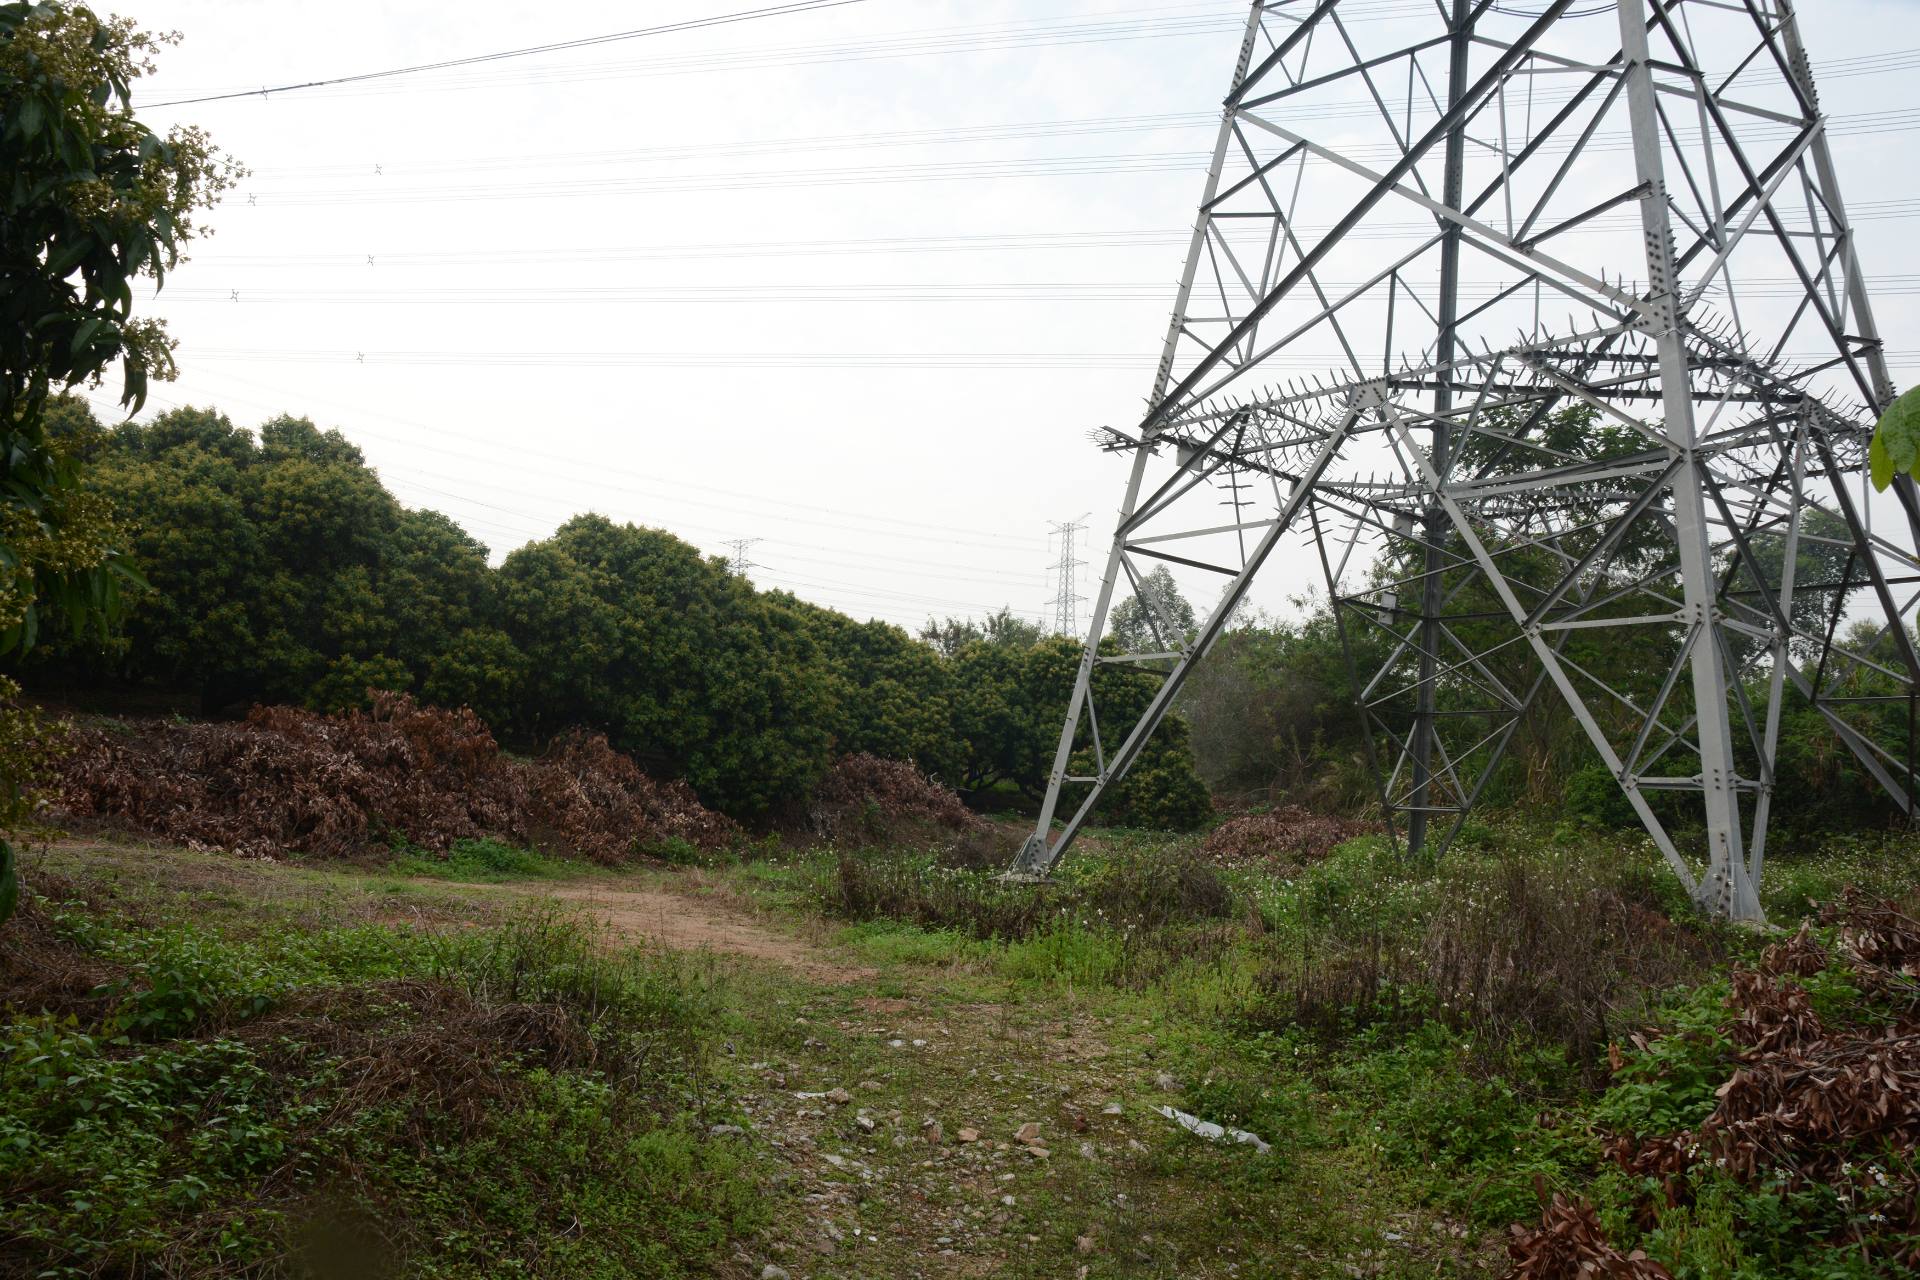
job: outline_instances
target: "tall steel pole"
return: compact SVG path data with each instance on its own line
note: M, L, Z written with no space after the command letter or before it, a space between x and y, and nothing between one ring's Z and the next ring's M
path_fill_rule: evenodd
M1433 805L1432 769L1445 561L1444 548L1448 526L1446 511L1435 501L1422 514L1424 541L1418 652L1418 685L1410 751L1413 786L1408 814L1408 847L1411 854L1423 854ZM1434 471L1444 479L1449 471L1457 332L1462 225L1442 217L1436 351L1435 408L1429 431L1429 451ZM1451 0L1448 109L1456 112L1468 83L1473 24L1467 0ZM1442 204L1451 210L1463 204L1465 121L1448 131L1445 144Z
M1684 604L1683 626L1690 651L1691 678L1708 841L1708 870L1697 894L1705 906L1738 921L1763 919L1757 893L1746 872L1729 706L1730 686L1715 633L1723 621L1716 603L1718 589L1710 553L1705 472L1697 450L1690 361L1682 336L1686 316L1680 294L1647 31L1645 0L1617 0L1635 170L1644 191L1638 200L1643 237L1651 318L1640 322L1657 347L1665 432L1670 456L1678 464L1670 484Z
M1128 525L1134 514L1158 429L1149 425L1134 455L1104 570L1094 600L1087 636L1035 828L1021 849L1010 874L1016 877L1042 876L1061 851L1049 848L1049 838L1082 718L1088 703L1091 680L1113 595L1125 556ZM1234 134L1233 96L1230 92L1222 117L1171 318L1156 371L1150 403L1158 406L1167 386L1210 221L1209 212ZM1265 0L1252 0L1232 84L1236 91L1248 71L1260 29Z

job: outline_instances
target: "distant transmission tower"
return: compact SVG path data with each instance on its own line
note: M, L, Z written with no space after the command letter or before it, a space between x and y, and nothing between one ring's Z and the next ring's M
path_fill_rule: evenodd
M1087 527L1085 522L1090 512L1068 522L1050 522L1050 527L1060 539L1060 559L1048 567L1056 573L1057 586L1053 602L1055 634L1071 636L1079 634L1077 604L1085 599L1077 590L1077 571L1086 562L1075 557L1076 535Z
M1920 496L1905 477L1881 500L1860 484L1872 423L1894 392L1792 6L1785 0L1443 0L1386 14L1339 0L1280 0L1252 4L1145 417L1098 438L1133 461L1041 815L1014 872L1044 875L1146 739L1283 539L1297 550L1289 571L1322 579L1338 626L1387 818L1413 849L1445 849L1535 705L1560 701L1670 866L1706 911L1756 920L1783 714L1819 721L1912 817L1920 662L1907 624L1920 582ZM1143 714L1093 713L1090 680L1101 637L1117 585L1138 583L1143 559L1221 575L1228 587ZM1056 838L1051 823L1068 785L1078 802ZM1067 775L1076 744L1089 745L1093 773Z
M728 560L728 570L735 575L744 577L752 569L761 567L750 560L748 554L751 548L764 540L762 537L732 539L722 543L730 549Z

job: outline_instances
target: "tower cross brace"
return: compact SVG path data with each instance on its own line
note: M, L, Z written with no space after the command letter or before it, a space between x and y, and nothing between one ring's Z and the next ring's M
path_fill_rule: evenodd
M1012 873L1044 876L1134 759L1260 574L1323 589L1334 614L1383 814L1415 852L1442 852L1524 734L1557 702L1670 867L1706 911L1756 920L1784 718L1811 717L1912 817L1920 674L1910 623L1920 591L1920 499L1905 478L1883 497L1859 484L1872 423L1894 392L1795 14L1787 0L1548 0L1524 11L1487 0L1446 0L1429 10L1384 11L1362 0L1258 0L1249 10L1146 414L1098 439L1131 463L1041 813ZM1226 581L1215 608L1171 662L1140 663L1162 683L1144 713L1125 722L1092 707L1095 664L1137 660L1098 649L1116 591L1133 588L1146 561ZM1098 768L1076 777L1069 764L1088 745Z

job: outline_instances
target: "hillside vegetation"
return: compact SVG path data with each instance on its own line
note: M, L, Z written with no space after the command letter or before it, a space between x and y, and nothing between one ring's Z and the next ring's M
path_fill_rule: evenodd
M402 508L348 440L302 419L276 418L249 432L210 410L180 409L105 431L77 400L54 405L52 435L88 466L88 489L105 497L143 585L130 589L123 629L109 642L87 632L53 636L22 669L27 686L110 707L158 697L197 712L243 713L255 703L285 703L327 712L366 706L370 690L412 693L428 705L471 708L502 741L536 750L575 727L601 733L654 776L688 782L706 805L747 822L791 821L837 757L856 753L906 761L964 791L1043 789L1079 656L1076 643L1025 627L947 632L937 646L882 622L861 622L779 591L763 592L673 535L584 514L490 566L487 549L438 512ZM1184 724L1170 723L1106 807L1111 819L1191 828L1208 813L1207 792L1193 771ZM1103 665L1102 694L1117 715L1146 704L1157 682L1151 674Z
M1775 940L1705 924L1688 914L1647 848L1522 825L1487 829L1437 870L1410 867L1372 836L1288 860L1201 851L1191 838L1098 830L1058 884L1033 891L967 868L966 841L719 849L680 869L605 871L474 840L380 866L258 861L101 839L63 842L29 863L29 905L0 936L0 997L10 1010L0 1060L0 1269L32 1274L290 1275L865 1275L1866 1277L1914 1274L1920 924L1883 899L1913 893L1906 845L1841 843L1783 858L1767 907L1799 930ZM1155 1111L1163 1105L1258 1136L1265 1149L1193 1136Z

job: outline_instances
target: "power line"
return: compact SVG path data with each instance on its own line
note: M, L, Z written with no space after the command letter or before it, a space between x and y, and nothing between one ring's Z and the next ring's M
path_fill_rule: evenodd
M515 84L576 83L588 80L728 71L1029 47L1210 34L1238 20L1228 8L1210 16L1119 22L1046 20L964 27L927 28L895 36L851 43L775 46L664 58L527 69L438 82L383 85L370 91L377 93L470 88L497 89ZM319 81L289 88L330 87L371 79L388 79L418 71L458 69L463 59L381 73ZM151 105L166 106L260 96L262 89L238 89L183 97ZM721 25L732 15L725 15L690 25ZM509 52L505 57L544 51L546 47ZM1161 9L1119 10L1115 13L1168 11ZM633 36L597 37L599 43ZM1172 10L1207 6L1181 5Z
M805 303L846 303L850 304L1060 302L1166 301L1169 288L1162 282L1007 282L857 283L770 285L763 284L599 285L548 287L432 287L385 290L277 288L173 287L159 301L188 304L409 306L428 305L549 305ZM1800 296L1800 282L1791 276L1755 276L1734 279L1734 291L1743 298ZM1884 296L1920 293L1920 273L1897 273L1874 278L1875 293ZM1498 282L1478 282L1462 290L1463 301L1496 297L1505 287ZM1319 282L1332 293L1346 293L1362 282L1336 279ZM1707 295L1728 293L1725 283L1713 281ZM1419 292L1411 283L1406 291Z
M242 91L223 93L143 104L143 109L186 105L242 98L265 97L275 93L378 80L625 41L691 30L696 30L861 3L866 0L800 0L798 2L601 35L383 70Z
M632 261L832 256L873 254L965 252L1186 245L1191 228L1173 228L1104 232L1046 232L873 237L784 241L742 241L601 246L443 250L382 250L371 253L354 253L194 255L195 266L296 267L319 266L438 268L473 265Z
M321 364L328 363L418 366L487 365L497 367L597 367L724 368L728 369L843 368L1135 369L1152 366L1150 352L718 352L440 351L195 347L191 353L195 360ZM1265 367L1313 372L1351 367L1342 352L1292 353L1266 360ZM1920 354L1920 349L1888 349L1887 357L1905 359ZM1788 352L1784 359L1816 358L1817 353Z
M724 145L729 156L944 145L1065 136L1210 128L1217 123L1218 112L1172 112L1104 117L1072 117L921 129L733 140ZM412 161L385 158L377 167L385 177L410 173L456 173L509 168L631 164L642 161L699 158L713 153L712 143L612 150L425 158ZM1920 67L1920 48L1823 63L1842 70L1822 72L1823 80L1853 75L1890 73ZM369 163L337 163L255 169L254 177L357 176L369 173ZM1371 99L1357 97L1312 104L1313 119L1376 118L1379 109ZM1571 100L1574 89L1541 90L1532 96L1535 108L1549 108ZM1839 117L1830 123L1840 126L1858 119L1873 123L1865 117ZM1902 115L1907 109L1894 108L1870 116Z

